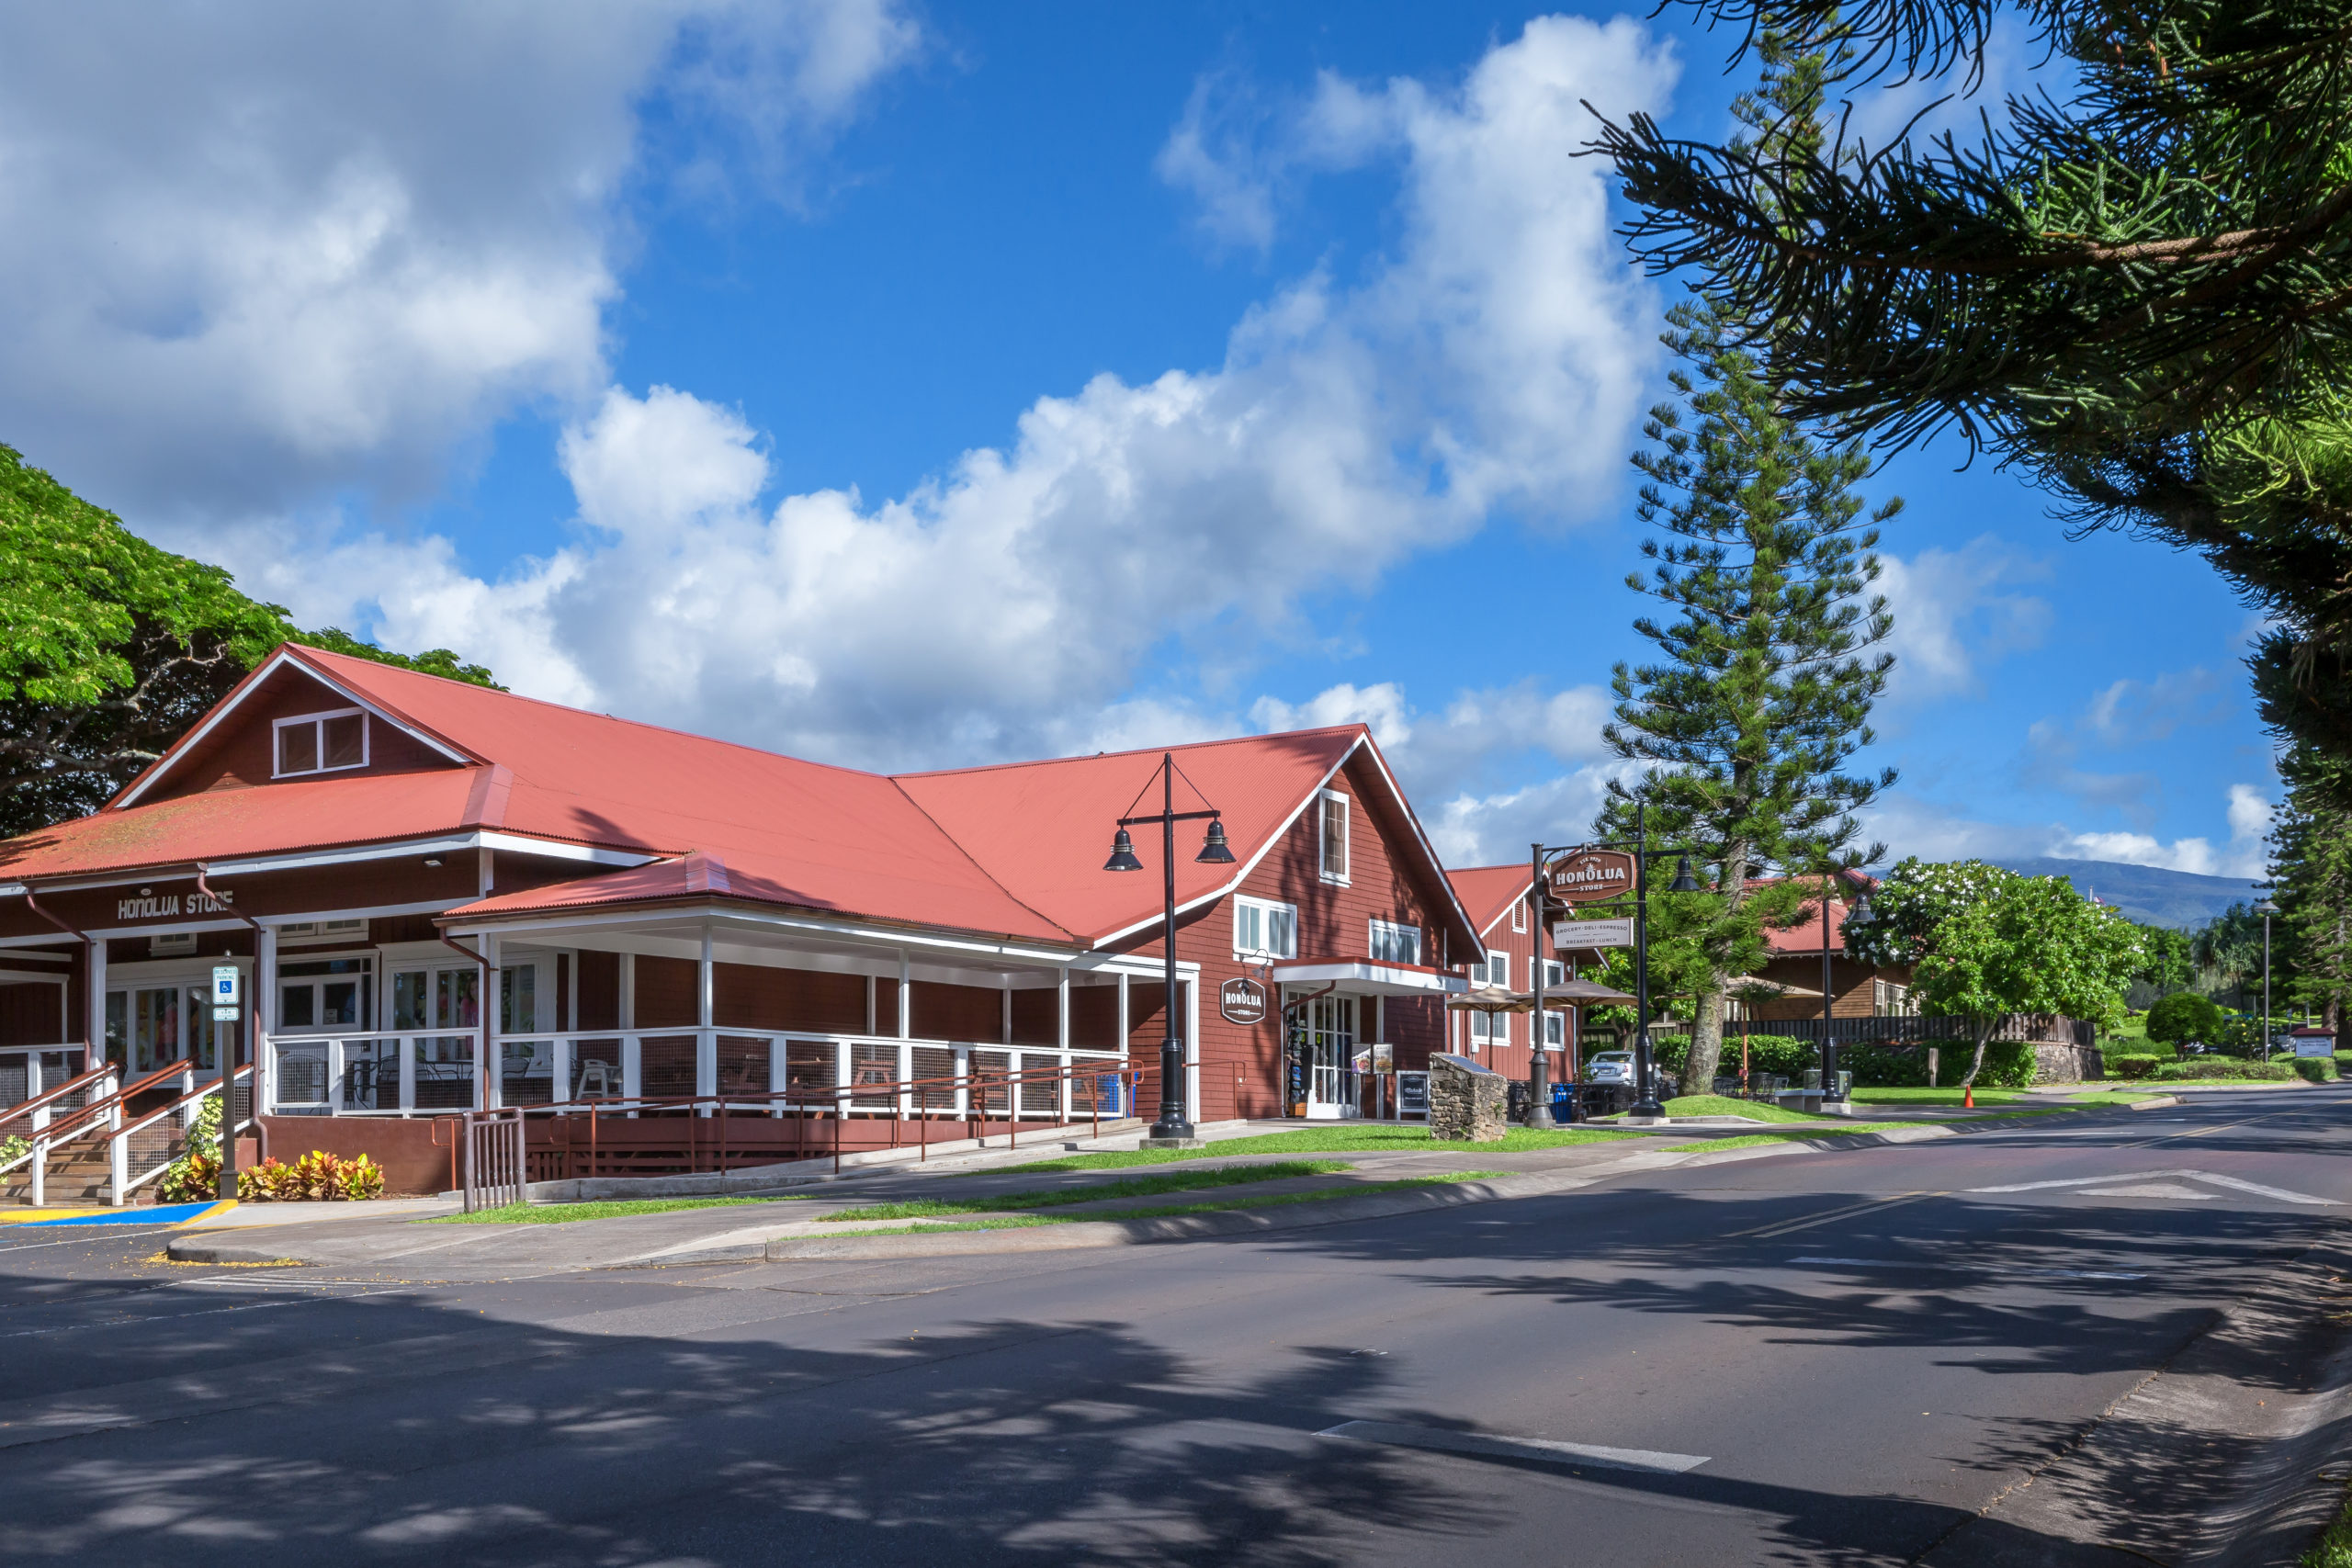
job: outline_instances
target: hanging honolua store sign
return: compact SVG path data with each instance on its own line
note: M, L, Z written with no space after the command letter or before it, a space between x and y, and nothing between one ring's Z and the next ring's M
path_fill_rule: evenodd
M1633 853L1610 850L1573 851L1553 861L1547 868L1546 879L1551 896L1568 903L1589 903L1631 894L1634 886L1635 862Z
M1254 980L1243 976L1224 981L1219 990L1219 1011L1226 1020L1236 1024L1253 1025L1262 1021L1267 1012L1267 995L1264 987Z

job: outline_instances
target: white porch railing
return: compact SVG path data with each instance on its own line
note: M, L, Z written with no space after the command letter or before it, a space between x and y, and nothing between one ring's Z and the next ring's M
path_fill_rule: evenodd
M1023 1068L1064 1069L1099 1061L1110 1072L1126 1061L1121 1051L831 1033L690 1027L493 1036L496 1062L484 1061L480 1031L271 1037L264 1091L267 1109L277 1114L414 1116L612 1099L662 1100L741 1093L758 1097L796 1089L850 1091L845 1109L852 1116L959 1118L978 1111L1013 1118L1068 1121L1085 1112L1073 1100L1069 1077L1023 1084L1012 1107L1001 1080L979 1093L987 1104L975 1107L963 1081L977 1077L999 1080ZM956 1082L953 1102L934 1095L925 1106L901 1086L919 1080Z

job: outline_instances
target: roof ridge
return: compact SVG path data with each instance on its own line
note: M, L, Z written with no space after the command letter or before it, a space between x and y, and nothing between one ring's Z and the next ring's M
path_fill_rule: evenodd
M1302 729L1267 732L1167 745L1156 745L1114 751L1102 751L940 769L920 770L885 775L896 781L927 779L1098 760L1106 761L1147 755L1151 752L1195 751L1216 747L1251 743L1296 736L1336 734L1369 729L1359 722Z
M499 688L483 687L471 682L289 642L281 647L300 649L302 654L322 655L351 664L438 682L475 693L552 709L577 718L593 719L745 752L761 757L876 780L889 780L895 775L800 756L720 737L597 711ZM431 728L411 718L422 728Z

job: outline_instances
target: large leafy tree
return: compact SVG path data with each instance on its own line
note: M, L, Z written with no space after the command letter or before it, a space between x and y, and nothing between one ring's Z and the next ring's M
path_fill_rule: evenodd
M1668 139L1646 116L1606 126L1599 141L1645 213L1628 231L1636 253L1657 269L1687 269L1753 333L1794 410L1896 443L1951 426L2047 485L2078 525L2123 527L2201 552L2274 623L2250 660L2265 720L2339 761L2352 756L2352 413L2342 389L2352 382L2352 29L2337 0L2024 0L2007 8L2075 77L2069 100L2016 99L1980 140L1776 150L1738 137L1718 145ZM1838 59L1838 79L1856 84L1891 67L1961 87L1980 73L2000 6L1978 0L1684 0L1712 18Z
M152 546L6 446L0 449L0 836L13 835L94 809L159 754L274 646L292 640L485 684L490 672L441 649L413 659L375 648L335 629L304 633L279 608L241 594L225 570Z
M2082 897L2064 877L2027 877L1978 862L1927 863L1912 857L1895 867L1872 897L1874 918L1867 926L1848 928L1847 950L1869 964L1912 965L1915 987L1930 1012L1969 1019L1973 1054L1962 1086L1976 1082L1993 1032L2007 1013L2054 1013L2110 1026L2121 1019L2123 989L2145 961L2137 928L2123 916Z

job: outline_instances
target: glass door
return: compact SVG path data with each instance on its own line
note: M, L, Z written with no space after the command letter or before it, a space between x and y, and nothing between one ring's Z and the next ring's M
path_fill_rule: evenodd
M1309 1120L1346 1119L1357 1116L1357 1076L1351 1066L1357 1040L1357 998L1324 995L1294 1006L1292 1037L1304 1064L1306 1091L1306 1114Z
M479 966L468 964L399 971L391 976L391 1028L403 1035L440 1030L478 1030L481 1024ZM463 1109L477 1106L473 1034L430 1035L414 1041L414 1109Z

